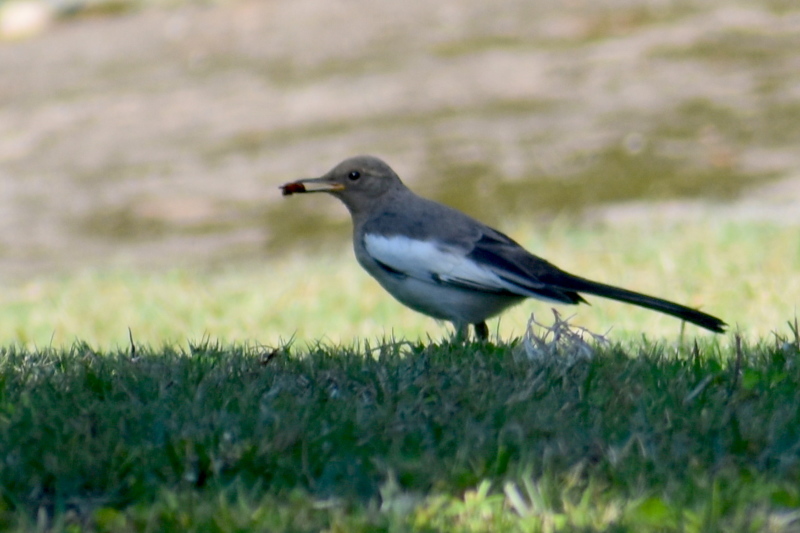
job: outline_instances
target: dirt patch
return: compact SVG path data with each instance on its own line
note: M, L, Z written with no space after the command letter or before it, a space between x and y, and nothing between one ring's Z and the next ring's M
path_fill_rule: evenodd
M150 266L205 264L266 257L300 241L343 243L349 236L344 210L333 202L284 200L276 186L296 177L320 174L346 156L369 152L386 158L413 188L492 221L521 212L549 213L651 201L694 204L709 198L726 207L719 216L740 216L737 206L795 223L800 207L797 170L800 166L800 9L792 3L699 1L504 2L500 8L476 0L396 3L357 1L342 3L299 0L243 2L208 8L187 7L65 22L34 40L0 45L0 276L115 264Z

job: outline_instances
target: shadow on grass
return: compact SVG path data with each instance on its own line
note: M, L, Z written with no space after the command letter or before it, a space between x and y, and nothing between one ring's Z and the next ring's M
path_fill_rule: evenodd
M599 347L595 357L564 365L526 359L516 344L431 344L387 343L376 346L319 346L305 350L204 344L99 354L86 345L32 352L4 347L0 367L0 429L3 513L8 524L16 513L32 518L44 508L49 516L62 517L67 513L111 524L133 505L129 518L157 503L165 509L186 495L222 494L214 507L243 491L251 502L270 501L319 510L319 501L351 502L365 520L382 505L431 506L430 494L458 498L486 482L486 498L505 487L505 500L520 517L538 505L550 513L563 514L588 497L593 503L616 500L643 502L669 513L713 504L720 518L739 511L731 506L745 497L761 506L799 508L800 372L796 342L784 341L730 349L717 343L673 347L645 341L634 344Z

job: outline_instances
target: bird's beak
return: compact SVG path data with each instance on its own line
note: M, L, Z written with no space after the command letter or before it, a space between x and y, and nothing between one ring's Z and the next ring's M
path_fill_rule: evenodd
M297 193L326 192L334 192L344 190L344 186L340 183L334 181L324 176L319 178L307 178L284 184L280 187L284 196L288 196Z

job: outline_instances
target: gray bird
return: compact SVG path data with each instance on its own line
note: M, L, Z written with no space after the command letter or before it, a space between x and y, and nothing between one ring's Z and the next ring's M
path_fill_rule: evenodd
M283 194L326 192L341 200L350 212L353 223L353 241L356 258L363 268L400 302L421 313L453 323L460 338L467 338L469 324L473 325L477 338L483 340L488 337L487 319L530 297L552 302L571 304L586 303L580 292L604 297L666 313L714 332L723 332L726 324L716 317L673 302L575 276L530 253L506 235L450 207L418 196L405 186L395 172L380 159L369 156L358 156L343 161L322 177L299 180L282 186Z

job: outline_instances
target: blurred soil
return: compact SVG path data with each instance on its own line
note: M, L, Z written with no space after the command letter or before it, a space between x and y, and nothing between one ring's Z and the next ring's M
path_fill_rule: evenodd
M347 214L336 202L322 198L281 198L277 186L293 178L320 174L347 156L366 152L384 157L413 188L494 223L520 215L539 222L563 213L611 223L652 216L656 204L664 217L717 216L800 224L800 5L793 1L640 0L483 2L476 0L380 2L356 0L341 2L260 0L207 7L188 6L64 20L36 38L0 44L0 277L115 265L162 267L193 264L206 266L258 259L327 241L341 247L349 237Z

